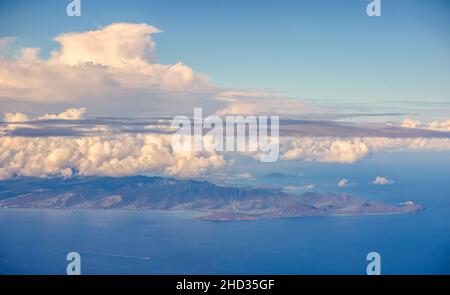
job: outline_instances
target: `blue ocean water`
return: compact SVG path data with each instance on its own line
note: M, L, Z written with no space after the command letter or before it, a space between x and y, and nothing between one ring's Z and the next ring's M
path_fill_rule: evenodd
M388 155L359 164L348 166L308 166L299 167L305 175L299 179L293 178L274 181L301 185L315 180L317 187L326 191L345 191L364 198L377 199L393 203L411 199L426 206L428 211L419 214L304 218L253 221L249 222L210 222L194 220L194 213L182 212L138 211L80 211L5 209L0 211L0 274L64 274L68 262L64 259L68 252L75 251L81 253L81 267L84 274L365 274L367 253L374 251L381 253L382 274L450 274L450 204L448 158L435 155L411 158L395 159L395 155ZM397 181L392 186L380 186L368 185L368 181L375 175L387 175ZM347 188L331 187L335 180L345 176L355 182L354 186ZM268 182L268 179L257 178L254 182Z
M401 215L311 218L222 223L191 220L189 215L164 212L98 211L10 210L2 210L0 214L0 272L4 274L64 274L66 265L65 257L68 252L75 251L81 253L82 273L87 274L228 274L235 273L280 274L365 274L366 263L365 259L367 252L378 251L382 258L382 273L387 274L423 274L450 273L450 227L433 218L429 212L418 215Z

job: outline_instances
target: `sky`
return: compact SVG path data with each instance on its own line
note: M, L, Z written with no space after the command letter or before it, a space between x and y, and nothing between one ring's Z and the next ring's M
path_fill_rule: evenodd
M46 57L59 45L52 39L61 33L91 30L117 22L147 23L158 28L164 32L153 36L157 44L158 60L165 65L182 61L197 72L206 74L214 85L243 89L269 90L288 96L321 103L329 102L363 107L367 104L375 105L380 102L407 102L448 103L450 99L450 33L450 3L445 0L422 1L418 0L382 0L382 17L367 17L366 10L367 0L340 1L336 0L310 1L207 1L199 0L186 2L181 0L159 1L82 1L82 17L68 17L65 13L66 2L52 0L36 1L15 0L0 3L0 37L15 36L22 47L41 47L41 56Z
M280 116L279 157L278 163L316 163L353 165L380 153L440 152L450 155L450 6L449 1L382 0L381 17L369 17L366 12L367 1L137 1L81 1L81 17L69 17L66 13L66 1L1 1L0 8L0 148L0 179L22 176L50 177L49 176L154 174L187 177L227 178L237 171L242 179L250 179L254 173L246 163L257 161L261 153L223 153L216 151L176 151L171 143L171 117L182 114L192 116L194 107L202 107L204 115L269 114ZM371 176L375 185L389 185L396 182L383 173ZM276 166L265 165L266 169L277 170ZM203 144L208 145L210 138L205 136Z

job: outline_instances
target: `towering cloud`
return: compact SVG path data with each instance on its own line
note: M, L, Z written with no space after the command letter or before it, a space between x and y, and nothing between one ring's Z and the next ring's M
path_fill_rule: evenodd
M77 105L88 107L92 112L104 115L137 116L147 116L155 114L191 113L193 106L202 107L209 114L246 113L280 113L297 114L313 108L309 105L296 99L280 98L271 93L220 88L210 84L207 76L198 73L181 61L167 65L158 63L156 57L156 45L152 36L163 31L148 24L116 23L91 31L65 33L53 38L59 45L58 49L53 51L50 58L46 60L39 58L39 48L23 48L11 59L0 58L0 109L9 112L22 112L31 110L54 111ZM15 41L15 38L0 39L0 51Z
M0 58L0 109L10 112L24 111L32 103L33 108L46 111L57 102L59 108L76 104L88 107L96 113L122 115L148 115L156 113L171 113L191 111L193 105L201 106L211 104L211 108L225 105L216 100L219 90L209 84L206 76L197 73L191 68L180 62L170 65L156 63L155 43L151 35L162 31L150 25L142 24L116 23L93 31L74 33L65 33L54 38L59 44L59 49L53 51L50 59L46 60L39 58L37 48L22 48L15 59ZM3 39L0 45L4 48L15 39Z
M90 63L118 68L147 65L155 60L155 49L156 45L151 35L162 31L150 25L141 24L116 23L97 30L78 33L70 33L62 34L54 39L60 44L60 49L52 53L52 62L73 65L81 65L85 63Z

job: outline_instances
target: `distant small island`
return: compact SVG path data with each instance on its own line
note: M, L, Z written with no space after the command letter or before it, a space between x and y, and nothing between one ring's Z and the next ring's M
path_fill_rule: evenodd
M231 187L219 186L210 182L160 177L131 176L129 177L75 177L66 179L60 178L30 178L24 177L0 181L0 208L15 208L82 209L109 210L115 209L136 210L193 210L205 213L197 219L208 221L229 221L300 217L343 215L363 215L413 213L424 210L424 207L408 200L398 205L391 205L376 201L369 201L360 199L344 194L307 192L300 195L287 193L277 189Z

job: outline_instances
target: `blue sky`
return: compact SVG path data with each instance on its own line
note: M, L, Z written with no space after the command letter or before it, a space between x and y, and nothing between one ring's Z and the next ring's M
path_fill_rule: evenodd
M351 104L363 104L383 101L450 102L450 88L450 2L443 0L424 1L412 0L382 0L382 17L369 18L364 11L368 1L360 0L344 1L334 0L312 1L155 1L106 1L82 0L82 16L69 18L65 13L66 1L25 1L19 0L0 3L0 37L15 36L19 38L19 46L42 47L42 55L47 56L57 45L51 38L65 32L90 30L116 22L144 22L162 29L163 33L154 35L160 63L173 63L180 60L199 72L209 75L212 83L219 86L248 89L265 89L313 101L332 101Z

